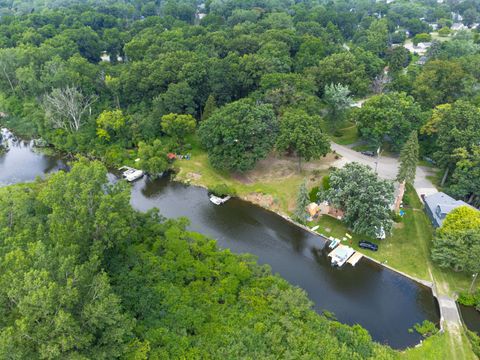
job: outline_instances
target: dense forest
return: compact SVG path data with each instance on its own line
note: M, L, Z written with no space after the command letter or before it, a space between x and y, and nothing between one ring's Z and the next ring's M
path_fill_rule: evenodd
M125 183L109 185L104 165L84 159L74 165L69 173L59 172L47 181L0 190L0 359L111 359L121 357L127 359L148 359L319 358L351 359L372 358L391 358L396 354L389 348L373 343L368 332L357 325L350 327L317 315L311 308L311 303L303 291L272 275L266 266L259 266L253 257L235 255L227 250L218 250L214 241L199 234L185 231L186 220L166 220L153 211L142 213L134 211L129 204L129 190Z

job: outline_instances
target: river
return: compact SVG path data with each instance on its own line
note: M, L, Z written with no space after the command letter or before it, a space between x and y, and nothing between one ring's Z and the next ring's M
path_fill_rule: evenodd
M256 255L260 264L268 264L272 270L293 284L303 288L313 302L315 310L319 312L326 310L333 312L339 321L352 325L358 323L369 331L375 341L400 349L417 344L421 339L420 335L408 331L413 325L426 319L436 322L440 321L438 307L430 289L364 258L354 267L348 264L340 269L331 267L322 249L323 239L292 224L274 213L238 199L233 199L221 206L216 206L209 202L206 190L170 181L166 178L153 181L144 178L132 184L131 204L137 209L144 211L156 206L165 217L177 217L184 216L190 219L190 228L216 239L220 247L228 248L237 253L250 253ZM8 152L0 156L0 185L29 181L63 167L64 163L57 157L48 156L32 151L31 142L18 141L12 144Z

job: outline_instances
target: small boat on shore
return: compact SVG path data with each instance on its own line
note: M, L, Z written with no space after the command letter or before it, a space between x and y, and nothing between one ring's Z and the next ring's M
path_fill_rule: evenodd
M221 198L223 197L218 197L212 194L211 193L210 198L209 196L211 202L216 205L220 205L224 203L230 199L231 197L232 196L228 196Z
M141 178L144 176L144 172L141 170L135 169L127 166L123 166L118 169L123 171L122 175L127 181L132 182Z

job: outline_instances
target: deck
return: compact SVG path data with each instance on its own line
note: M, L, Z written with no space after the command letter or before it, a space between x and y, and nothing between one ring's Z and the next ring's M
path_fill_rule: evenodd
M363 256L361 253L357 252L356 252L346 261L353 266L355 266L360 260Z

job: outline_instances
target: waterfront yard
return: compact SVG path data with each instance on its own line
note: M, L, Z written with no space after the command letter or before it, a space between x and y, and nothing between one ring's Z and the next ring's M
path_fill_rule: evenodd
M255 169L241 174L233 174L215 169L209 164L207 153L200 148L197 138L193 137L188 140L192 145L191 160L176 160L175 165L177 172L176 179L184 182L209 188L221 184L225 184L234 189L239 197L260 205L271 210L284 214L290 214L295 208L298 190L301 183L306 179L308 188L319 184L322 177L328 173L328 169L335 160L334 154L330 154L321 159L302 164L302 172L298 171L297 158L272 155L258 163Z

